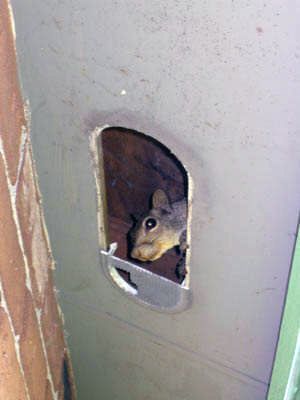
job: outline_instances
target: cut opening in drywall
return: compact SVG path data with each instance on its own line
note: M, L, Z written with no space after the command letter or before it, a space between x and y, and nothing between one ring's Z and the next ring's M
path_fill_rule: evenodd
M182 283L188 274L187 261L188 237L186 233L189 211L189 176L179 159L164 145L148 135L120 127L112 127L100 130L96 140L100 166L99 187L104 217L100 222L105 239L101 242L106 251L110 243L117 243L116 256L160 276L177 283ZM119 270L120 275L131 285L131 281L126 272Z

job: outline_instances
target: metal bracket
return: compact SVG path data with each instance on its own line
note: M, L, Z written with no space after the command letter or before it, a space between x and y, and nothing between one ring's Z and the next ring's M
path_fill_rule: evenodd
M117 248L117 243L112 243L108 251L100 250L101 261L106 277L122 290L122 292L141 303L156 310L166 312L180 312L187 308L191 303L191 293L190 289L184 286L184 282L180 285L140 267L130 262L120 259L114 255ZM117 270L118 269L124 270L130 274L131 285L121 277Z

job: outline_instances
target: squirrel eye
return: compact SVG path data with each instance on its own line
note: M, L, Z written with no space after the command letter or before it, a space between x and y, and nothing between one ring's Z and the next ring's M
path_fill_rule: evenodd
M157 225L157 221L153 218L148 218L145 222L145 227L150 230L152 229Z

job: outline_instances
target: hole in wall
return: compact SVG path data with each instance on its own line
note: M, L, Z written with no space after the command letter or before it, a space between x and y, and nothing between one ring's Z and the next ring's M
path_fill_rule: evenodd
M113 127L102 130L97 139L97 145L102 161L106 209L107 234L106 243L117 242L118 246L115 256L131 262L143 268L177 283L181 283L185 279L186 269L186 236L188 188L189 180L187 172L176 156L165 146L151 137L142 133L118 127ZM130 278L120 270L120 275L131 285Z
M119 268L118 267L118 272L125 281L135 290L139 289L138 288L137 285L133 282L131 278L131 274L128 272Z

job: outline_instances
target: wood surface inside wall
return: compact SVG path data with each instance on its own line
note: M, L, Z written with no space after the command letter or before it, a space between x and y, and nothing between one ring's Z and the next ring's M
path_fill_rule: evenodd
M176 266L181 257L174 248L170 250L157 260L144 263L130 258L128 253L128 234L133 225L132 216L146 215L150 207L151 197L156 189L163 189L168 195L171 202L179 201L186 197L187 187L187 174L177 158L163 145L149 136L130 130L118 127L114 127L104 130L100 138L103 155L105 183L108 211L108 224L109 242L118 242L117 256L150 271L180 284L181 280L176 274Z
M28 127L19 85L15 49L14 25L8 0L0 0L0 400L60 400L75 399L75 394L71 367L67 349L63 334L62 319L55 295L52 276L53 262L41 207L41 200L36 178L31 149Z

